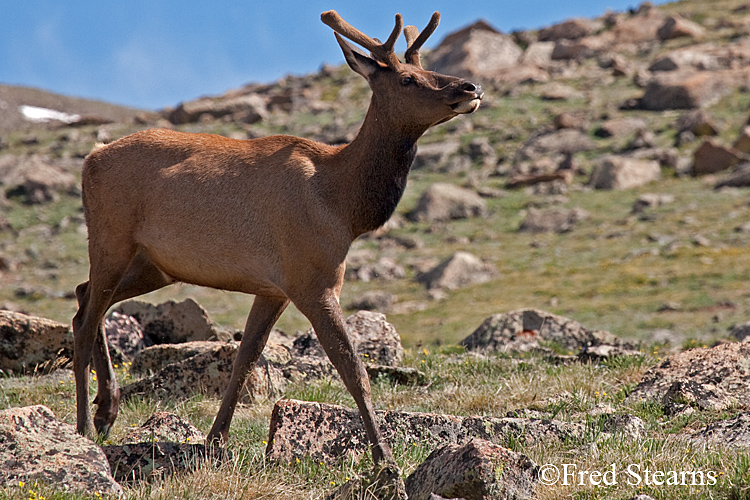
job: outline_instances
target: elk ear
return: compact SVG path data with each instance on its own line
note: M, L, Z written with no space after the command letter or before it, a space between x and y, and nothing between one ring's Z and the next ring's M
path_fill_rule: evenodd
M365 54L357 48L345 41L338 33L334 33L335 36L344 54L346 60L351 69L352 69L369 81L372 76L379 70L381 69L381 65L376 60Z

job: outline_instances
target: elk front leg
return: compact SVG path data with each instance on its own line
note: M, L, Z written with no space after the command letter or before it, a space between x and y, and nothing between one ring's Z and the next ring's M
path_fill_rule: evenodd
M347 389L353 397L362 417L365 430L372 447L373 459L376 465L382 461L393 462L393 456L390 448L383 438L376 420L371 400L371 390L368 375L362 362L355 350L347 331L343 314L338 301L337 291L329 291L314 305L306 305L296 304L300 311L308 317L324 350L341 377Z
M228 439L229 428L240 394L248 373L258 360L267 342L271 329L289 303L287 298L256 296L247 321L242 340L235 359L230 380L224 395L216 418L207 438L208 443L219 442L226 443Z

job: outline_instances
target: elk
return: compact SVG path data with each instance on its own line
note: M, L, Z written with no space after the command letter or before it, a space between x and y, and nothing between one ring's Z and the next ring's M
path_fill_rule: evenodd
M113 371L102 323L105 313L113 304L178 282L182 282L255 295L226 391L208 438L210 442L226 443L231 420L246 376L261 355L273 325L291 301L309 319L323 347L357 404L370 442L375 463L393 458L375 420L368 377L348 335L339 301L348 249L355 238L384 224L392 214L403 193L418 139L429 128L461 114L477 111L484 94L480 86L463 79L423 70L418 51L440 23L437 11L421 34L414 26L403 27L401 15L397 13L395 27L384 44L346 23L334 10L322 13L321 20L332 28L349 66L368 81L372 91L370 106L357 137L349 144L332 146L297 137L279 135L250 140L236 140L214 135L152 129L135 133L93 150L85 159L82 177L83 204L89 237L90 278L75 289L79 308L73 320L78 433L93 437L96 432L107 435L117 416L120 393ZM97 376L96 410L93 420L89 403L89 368L92 357ZM402 28L408 45L402 64L393 49ZM371 51L369 56L344 40L343 36Z

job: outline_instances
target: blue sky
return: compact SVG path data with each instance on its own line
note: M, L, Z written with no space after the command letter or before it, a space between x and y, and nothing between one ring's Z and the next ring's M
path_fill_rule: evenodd
M445 35L482 18L502 31L540 28L571 17L598 17L608 10L621 11L637 7L639 1L617 0L479 0L466 1L382 0L378 2L329 0L232 0L207 2L168 0L128 0L120 3L88 0L0 0L0 83L31 86L69 95L90 98L147 109L158 109L203 95L217 94L250 82L271 82L287 74L301 75L316 71L323 63L340 64L343 58L330 30L319 18L321 12L334 8L349 22L369 35L383 39L391 32L395 12L402 12L406 24L415 24L422 30L434 10L442 11L441 25L425 47L435 47ZM402 38L396 50L405 49Z

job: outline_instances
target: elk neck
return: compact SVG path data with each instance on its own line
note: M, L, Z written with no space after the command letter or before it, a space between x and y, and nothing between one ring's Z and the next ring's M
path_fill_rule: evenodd
M394 212L405 190L408 174L417 152L417 141L429 126L422 126L410 124L400 125L398 118L382 111L374 95L363 124L355 139L341 150L340 157L342 168L340 181L346 185L339 193L344 193L346 199L339 199L340 207L347 211L343 216L350 220L353 238L382 226Z

